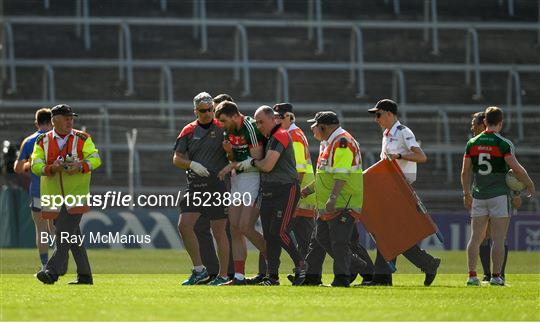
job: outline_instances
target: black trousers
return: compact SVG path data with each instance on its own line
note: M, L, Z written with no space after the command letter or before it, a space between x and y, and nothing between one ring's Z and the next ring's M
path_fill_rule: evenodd
M79 225L82 218L82 214L68 214L64 205L60 211L59 215L55 222L56 232L55 230L56 239L55 248L52 255L46 265L45 270L55 279L57 279L59 274L62 274L65 269L68 258L68 253L70 249L71 251L77 267L77 275L80 277L91 277L92 274L86 250L84 245L80 246L76 243L72 243L69 241L61 238L63 233L69 235L69 237L76 235L80 237L82 236Z
M263 234L266 241L267 251L268 274L274 276L279 274L281 248L285 249L297 268L303 260L291 235L291 221L293 217L293 213L299 201L299 186L296 182L295 184L273 185L263 185L261 192L261 205L260 210L263 229Z
M356 228L353 217L347 212L343 212L342 214L329 221L324 221L317 218L316 235L316 241L323 249L327 253L334 259L333 270L335 277L341 277L350 276L351 272L358 273L362 272L366 266L366 262L361 259L352 253L350 244L351 236ZM308 273L311 273L310 266L319 266L318 261L320 261L320 250L315 248L310 250L306 259L308 263Z
M292 231L294 235L294 239L296 240L297 247L301 257L305 259L309 250L310 241L315 230L316 222L314 218L310 217L297 216L292 219Z
M403 256L418 268L424 272L431 273L433 267L434 257L421 248L417 244L404 252L403 251ZM375 274L377 278L384 280L391 279L391 272L390 268L380 252L377 249L377 255L375 263ZM396 262L395 258L393 261Z
M325 250L316 238L317 231L314 231L309 246L309 260L306 258L308 262L308 268L307 275L318 276L322 275L322 269L326 254ZM375 269L374 264L364 246L360 243L358 230L355 224L352 232L350 242L350 248L353 255L359 258L366 263L365 267L357 273L363 276L369 275L373 275Z

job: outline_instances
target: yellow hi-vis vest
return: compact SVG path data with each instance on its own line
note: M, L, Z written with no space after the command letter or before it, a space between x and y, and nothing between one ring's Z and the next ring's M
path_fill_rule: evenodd
M303 131L293 123L289 128L288 131L292 138L296 164L296 169L299 174L302 173L303 177L300 186L302 189L310 184L314 181L314 172L309 151L309 145L306 137ZM295 212L295 216L311 217L315 217L316 201L315 195L312 194L300 199L297 208Z
M69 214L81 214L87 212L89 209L87 198L89 192L91 176L91 171L97 169L101 164L101 160L97 150L91 138L88 134L78 130L73 129L61 150L52 130L39 136L36 140L31 158L31 169L34 174L41 177L40 184L42 217L46 219L53 219L57 217L60 211L61 206L54 206L54 201L60 202L62 196ZM71 175L63 171L53 174L51 173L52 164L60 157L65 159L68 154L75 159L79 159L82 163L82 171Z
M320 152L317 163L315 191L319 216L324 220L329 220L334 216L326 214L326 203L332 192L334 186L335 180L342 180L346 182L336 201L336 209L340 210L346 207L352 210L352 214L356 219L360 214L363 203L363 180L360 150L357 141L346 131L340 127L335 130L326 144L321 144Z

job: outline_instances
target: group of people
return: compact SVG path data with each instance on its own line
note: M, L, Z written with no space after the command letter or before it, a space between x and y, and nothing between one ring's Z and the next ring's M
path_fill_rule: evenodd
M231 96L222 93L214 98L205 91L193 98L196 120L184 127L177 138L173 160L174 165L187 171L188 193L204 191L219 199L226 191L241 196L248 193L251 201L238 206L227 206L217 201L218 206L195 205L194 194L188 194L182 202L178 229L193 263L192 274L182 285L208 284L213 285L280 285L279 272L281 249L285 249L295 266L288 278L293 285L322 285L322 267L326 254L333 258L334 279L330 285L348 287L360 275L364 286L392 285L392 266L378 253L374 264L363 246L359 242L356 224L362 211L363 199L363 175L360 146L351 134L341 127L338 115L332 111L317 112L314 118L309 120L314 137L321 145L315 168L311 161L308 141L303 131L296 125L292 103L277 103L274 107L262 106L257 109L253 118L242 114ZM396 161L410 183L416 181L416 164L427 160L412 131L398 121L398 106L393 100L383 99L368 111L384 131L381 157ZM403 253L405 257L425 273L424 285L429 286L435 278L440 261L416 245ZM259 250L259 274L251 278L245 278L246 238ZM219 260L205 262L205 253L213 253L209 229L215 237ZM263 235L254 228L259 215L262 223Z
M321 143L316 165L312 165L308 141L303 131L296 125L292 104L286 103L259 107L252 118L243 114L230 95L223 94L213 97L202 91L193 100L196 119L181 130L174 147L173 165L187 171L187 189L181 202L178 229L193 264L192 274L182 285L279 285L280 250L285 249L295 266L288 278L293 285L322 285L322 267L327 253L333 260L333 287L349 287L358 276L362 276L362 286L391 286L396 259L386 262L379 250L374 263L360 242L356 224L362 211L364 186L360 146L353 136L341 127L338 115L332 111L319 111L309 121L314 138ZM80 235L79 224L83 215L89 208L83 199L82 206L63 206L58 210L39 204L42 195L72 195L84 197L89 193L91 172L100 166L101 158L89 134L73 128L75 114L70 106L61 104L49 109L37 110L35 121L38 131L24 140L14 170L18 173L31 172L30 199L33 217L36 227L36 239L42 267L36 275L37 279L46 284L53 284L66 272L68 255L71 251L77 266L77 278L72 284L93 284L92 272L84 246L57 238L53 255L48 258L48 246L39 240L41 233ZM474 114L471 129L473 136L467 143L461 176L464 206L471 211L471 234L467 249L469 272L468 286L481 285L475 270L479 253L484 270L484 280L494 285L503 285L508 249L506 239L511 206L517 209L522 203L518 192L510 192L504 180L510 168L526 188L528 198L536 195L534 184L515 156L513 143L499 134L502 128L503 114L498 107L488 107L485 111ZM395 160L409 184L416 180L417 164L428 161L412 130L399 122L397 103L384 98L368 111L383 131L380 159ZM402 254L425 274L424 285L429 287L435 279L441 261L415 245ZM259 250L258 275L246 278L245 267L247 256L246 238ZM254 228L260 216L263 234Z

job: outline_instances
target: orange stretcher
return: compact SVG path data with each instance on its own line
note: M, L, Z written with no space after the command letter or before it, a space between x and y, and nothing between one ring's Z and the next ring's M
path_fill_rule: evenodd
M364 190L364 199L362 212L359 218L366 230L370 233L383 257L388 262L421 241L425 238L435 233L442 242L442 238L435 223L411 186L406 180L404 175L395 161L393 161L384 158L363 172Z

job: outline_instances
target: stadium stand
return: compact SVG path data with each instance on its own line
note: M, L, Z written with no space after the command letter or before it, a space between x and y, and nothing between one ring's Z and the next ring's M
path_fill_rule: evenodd
M419 167L419 180L415 185L429 210L440 212L461 211L459 179L463 149L468 136L470 114L491 105L501 106L507 113L505 135L518 144L518 156L537 183L540 178L540 150L536 147L540 137L540 26L540 1L523 0L507 1L394 1L374 0L362 1L268 0L232 1L67 0L29 1L15 5L16 0L3 0L2 19L2 85L0 101L0 139L17 142L32 129L32 114L37 107L67 102L82 114L77 123L90 130L104 155L104 165L93 180L99 189L126 188L128 181L128 152L126 133L135 127L138 131L135 158L135 187L140 192L171 191L183 187L183 175L171 165L172 146L180 127L192 119L190 98L202 90L215 94L229 92L239 103L242 110L251 113L260 105L286 101L294 103L299 126L307 130L306 120L317 111L332 108L339 112L345 124L363 147L365 168L377 160L380 149L380 132L366 110L381 97L393 97L400 103L401 117L414 131L428 154L429 162ZM538 201L524 205L525 210L540 210ZM318 148L310 135L313 158Z

